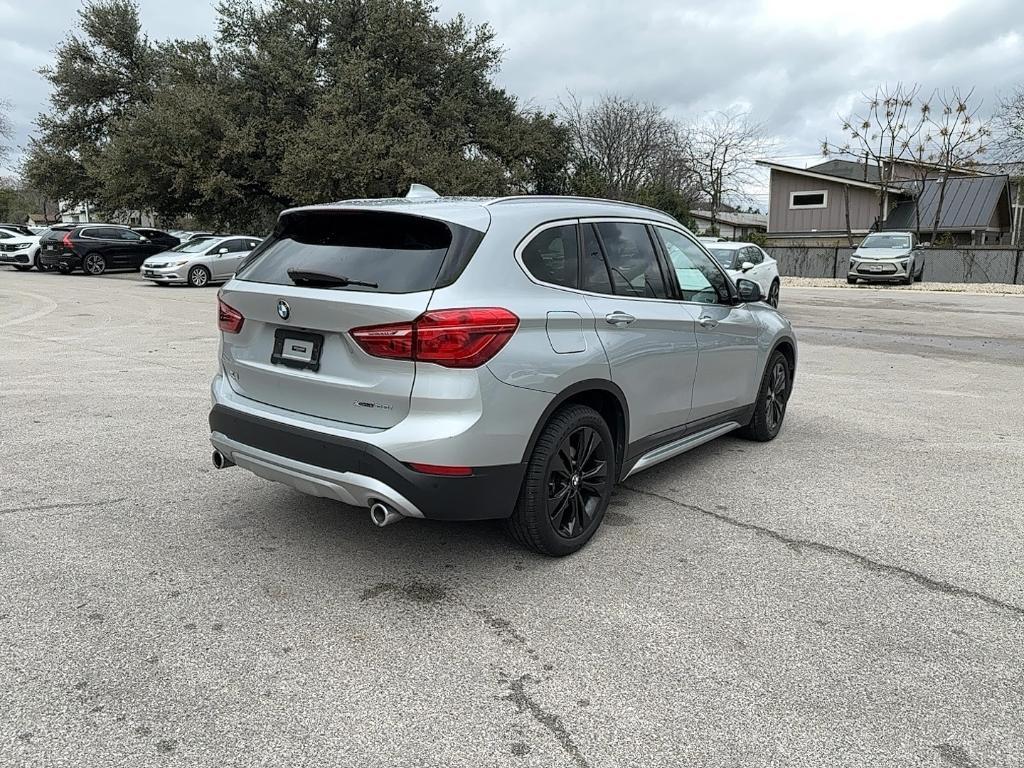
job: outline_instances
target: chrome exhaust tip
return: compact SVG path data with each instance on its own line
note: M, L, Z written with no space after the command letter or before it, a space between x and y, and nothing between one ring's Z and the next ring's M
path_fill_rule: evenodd
M217 469L224 469L234 466L236 465L218 450L213 450L212 457L213 466Z
M399 521L403 519L403 515L380 502L375 502L369 508L371 521L378 527L382 528Z

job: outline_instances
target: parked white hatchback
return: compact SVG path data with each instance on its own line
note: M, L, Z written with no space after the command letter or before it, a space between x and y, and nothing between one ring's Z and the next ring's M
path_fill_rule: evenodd
M262 239L254 236L213 236L197 238L184 242L172 249L147 258L142 265L142 277L159 284L187 284L194 287L202 287L211 283L225 282L230 279L243 261Z
M734 280L741 277L758 283L769 304L777 308L779 303L780 289L780 279L777 261L757 245L747 242L717 242L704 244L712 255L727 271Z

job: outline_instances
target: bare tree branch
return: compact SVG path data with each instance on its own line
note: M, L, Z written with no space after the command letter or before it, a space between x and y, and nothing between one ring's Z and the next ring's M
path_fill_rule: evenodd
M718 214L727 198L744 198L748 188L759 181L754 170L756 160L771 153L774 145L763 124L751 121L747 113L731 111L711 113L693 123L688 132L688 140L680 147L694 187L709 202L712 228L717 229Z

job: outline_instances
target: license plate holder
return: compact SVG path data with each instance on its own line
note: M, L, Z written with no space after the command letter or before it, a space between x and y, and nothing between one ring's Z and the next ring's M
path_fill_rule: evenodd
M865 265L864 268L866 271L873 272L880 272L884 271L884 267L881 265Z
M273 364L304 370L319 371L320 363L324 340L323 334L319 334L293 330L286 328L280 328L275 330L275 342L271 360Z

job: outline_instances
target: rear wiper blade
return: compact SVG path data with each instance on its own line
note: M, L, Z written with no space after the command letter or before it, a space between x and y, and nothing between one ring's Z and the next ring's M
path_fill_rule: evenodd
M380 286L376 283L350 279L345 276L310 270L291 268L286 272L294 284L340 287L354 286L367 287L376 289Z

